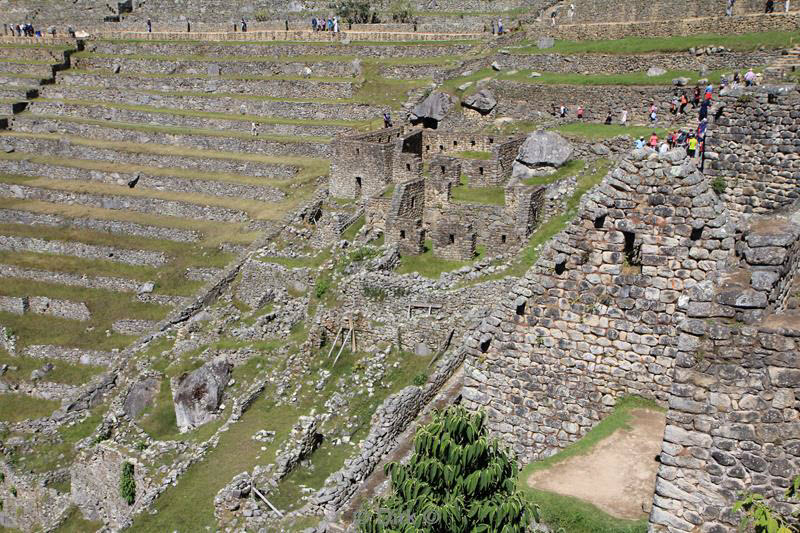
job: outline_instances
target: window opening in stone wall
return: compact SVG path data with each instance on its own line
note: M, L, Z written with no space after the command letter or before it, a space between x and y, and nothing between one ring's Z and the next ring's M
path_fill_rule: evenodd
M507 242L507 235L503 234L501 236L501 243L504 244Z
M491 339L488 339L480 343L480 349L482 353L487 353L491 343Z
M494 140L493 142L493 138L489 138L488 140L489 144L493 144Z
M410 207L413 209L415 207L415 203L416 197L411 197L410 202Z
M606 213L595 218L594 223L594 227L597 229L603 229L606 218Z
M411 166L410 163L406 163L406 167L407 171L410 171L411 170Z
M426 151L430 151L430 145L426 145Z
M400 239L405 239L405 230L400 230Z
M768 94L768 103L771 104L777 104L778 102L778 95L774 94Z
M453 234L449 234L449 244L454 244L455 242L455 235Z
M453 141L453 146L456 147L457 147L458 144L456 140Z
M471 146L473 146L473 148L476 144L476 142L473 138L473 140L471 140Z
M705 227L701 227L697 228L692 228L690 238L692 241L696 241L701 239L704 228Z
M445 166L441 166L440 169L441 169L441 173L444 174L445 174L445 170L446 170Z
M479 174L482 175L484 174L484 167L479 167Z
M623 231L625 241L624 250L626 261L628 264L634 266L639 265L639 260L637 252L635 246L635 233L633 232Z
M444 149L443 145L439 145L439 147L440 151L444 151Z
M358 148L356 148L356 154L359 155L360 153L360 149Z
M555 264L555 272L558 276L559 275L563 274L566 270L566 260L564 260Z
M362 187L362 179L361 177L357 177L355 178L356 186L356 193L359 195Z
M516 306L516 314L519 316L524 316L526 311L526 302L524 302Z

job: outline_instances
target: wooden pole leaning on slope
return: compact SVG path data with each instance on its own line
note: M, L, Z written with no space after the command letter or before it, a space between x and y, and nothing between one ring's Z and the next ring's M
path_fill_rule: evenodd
M344 328L340 327L338 330L327 356L329 359L333 351Z
M274 512L278 514L279 518L283 518L284 514L273 505L253 484L252 488L255 494L267 504Z
M335 365L342 353L349 339L353 332L351 328L347 333L343 339L343 341L339 351L334 361L332 366L336 366Z

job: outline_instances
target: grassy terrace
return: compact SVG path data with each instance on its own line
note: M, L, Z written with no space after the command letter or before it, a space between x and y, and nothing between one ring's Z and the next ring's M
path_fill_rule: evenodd
M470 261L463 261L443 259L434 256L433 251L433 242L429 239L424 242L424 253L417 255L408 255L402 257L399 265L395 271L400 274L408 274L414 272L418 272L421 276L436 280L442 273L452 271L468 265L483 258L486 251L484 246L476 246L476 257Z
M292 45L296 45L320 47L339 47L343 46L340 42L318 41L277 40L271 41L226 41L212 42L199 40L195 41L153 40L129 39L98 39L97 43L128 44L143 44L192 45L237 46L246 45L270 47ZM455 39L435 41L422 40L412 41L353 41L347 46L356 52L359 47L377 46L398 47L413 47L424 46L433 47L463 44L474 44L482 41L471 39Z
M55 369L47 374L43 381L74 385L80 385L87 382L96 375L102 372L102 368L94 366L69 363L62 361L53 361ZM7 370L3 376L3 382L12 384L30 382L30 373L42 367L46 361L42 359L18 356L12 357L0 350L0 365L4 364L18 368L14 370Z
M557 41L553 47L548 49L539 49L535 41L527 43L523 42L521 46L508 47L512 54L598 54L625 55L655 53L686 52L690 47L722 46L737 51L754 51L762 47L773 49L788 47L799 40L796 32L773 31L735 35L719 35L709 34L689 36L646 38L627 38L615 40L580 41Z
M195 55L124 54L107 54L91 52L78 52L72 55L72 59L108 59L123 60L168 61L182 62L187 61L211 62L224 63L228 62L281 63L347 63L359 58L355 55L303 55L281 56L245 55L217 56ZM390 65L447 65L462 59L458 56L444 55L431 57L384 58L380 59L361 58L363 62L368 63L375 62L385 66ZM45 60L38 63L49 64Z
M512 74L505 72L498 72L487 68L475 72L469 75L450 79L442 84L443 90L456 95L467 95L480 90L475 82L488 80L509 81L534 85L571 85L594 86L672 86L672 78L686 77L695 82L698 78L696 72L692 71L677 70L669 71L662 76L648 77L645 72L638 72L618 74L589 74L540 72L541 76L533 78L529 76L532 71L528 69L518 70ZM709 72L706 78L714 83L718 83L722 74L730 73L733 69L722 69ZM462 91L457 87L467 82L474 82L466 90Z
M237 139L253 141L254 137L249 132L243 132L202 128L189 128L176 126L121 122L59 115L37 114L26 111L14 116L18 118L29 118L33 120L49 120L79 124L98 126L109 128L148 133L178 135L191 135ZM285 143L315 143L326 144L332 142L332 136L288 135L261 133L254 140L261 141L269 141Z
M59 401L34 398L24 394L8 393L2 393L0 396L0 420L12 423L18 422L29 418L34 419L48 416L61 406Z
M122 72L115 74L109 69L89 69L71 68L63 74L76 75L86 75L99 76L111 78L118 77L128 78L165 79L173 78L182 79L234 80L251 81L310 81L332 83L349 83L355 81L354 77L319 77L311 76L307 77L296 75L272 75L268 76L241 74L221 74L217 76L212 76L204 73L190 74L175 73L171 74L152 72Z
M82 106L100 106L109 108L151 113L167 114L177 116L248 122L254 122L258 124L275 124L321 126L336 126L367 130L376 126L380 120L362 121L356 121L333 119L323 119L319 120L309 119L299 119L267 117L256 115L195 111L172 108L162 108L142 105L117 104L110 102L101 102L86 100L68 99L39 98L34 101L59 103Z

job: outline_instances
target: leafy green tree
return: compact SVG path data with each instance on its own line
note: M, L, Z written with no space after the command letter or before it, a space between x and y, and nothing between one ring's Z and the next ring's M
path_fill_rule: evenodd
M415 532L436 533L515 533L525 531L532 521L538 521L538 511L516 487L517 463L498 443L496 439L489 440L484 412L472 413L459 406L435 412L432 422L420 428L414 438L414 451L407 465L393 462L386 465L385 472L391 479L391 495L375 500L370 508L363 510L358 519L359 530L365 533Z
M747 493L733 505L733 511L744 513L740 526L744 528L752 528L757 533L800 533L800 523L797 516L787 517L768 506L761 494ZM797 498L800 493L800 476L796 476L785 493L787 498Z

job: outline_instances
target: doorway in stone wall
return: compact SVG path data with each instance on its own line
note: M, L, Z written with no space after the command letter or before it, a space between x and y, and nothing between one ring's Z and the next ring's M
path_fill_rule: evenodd
M359 177L355 177L355 197L358 197L357 198L361 196L362 186L362 177L358 176Z

